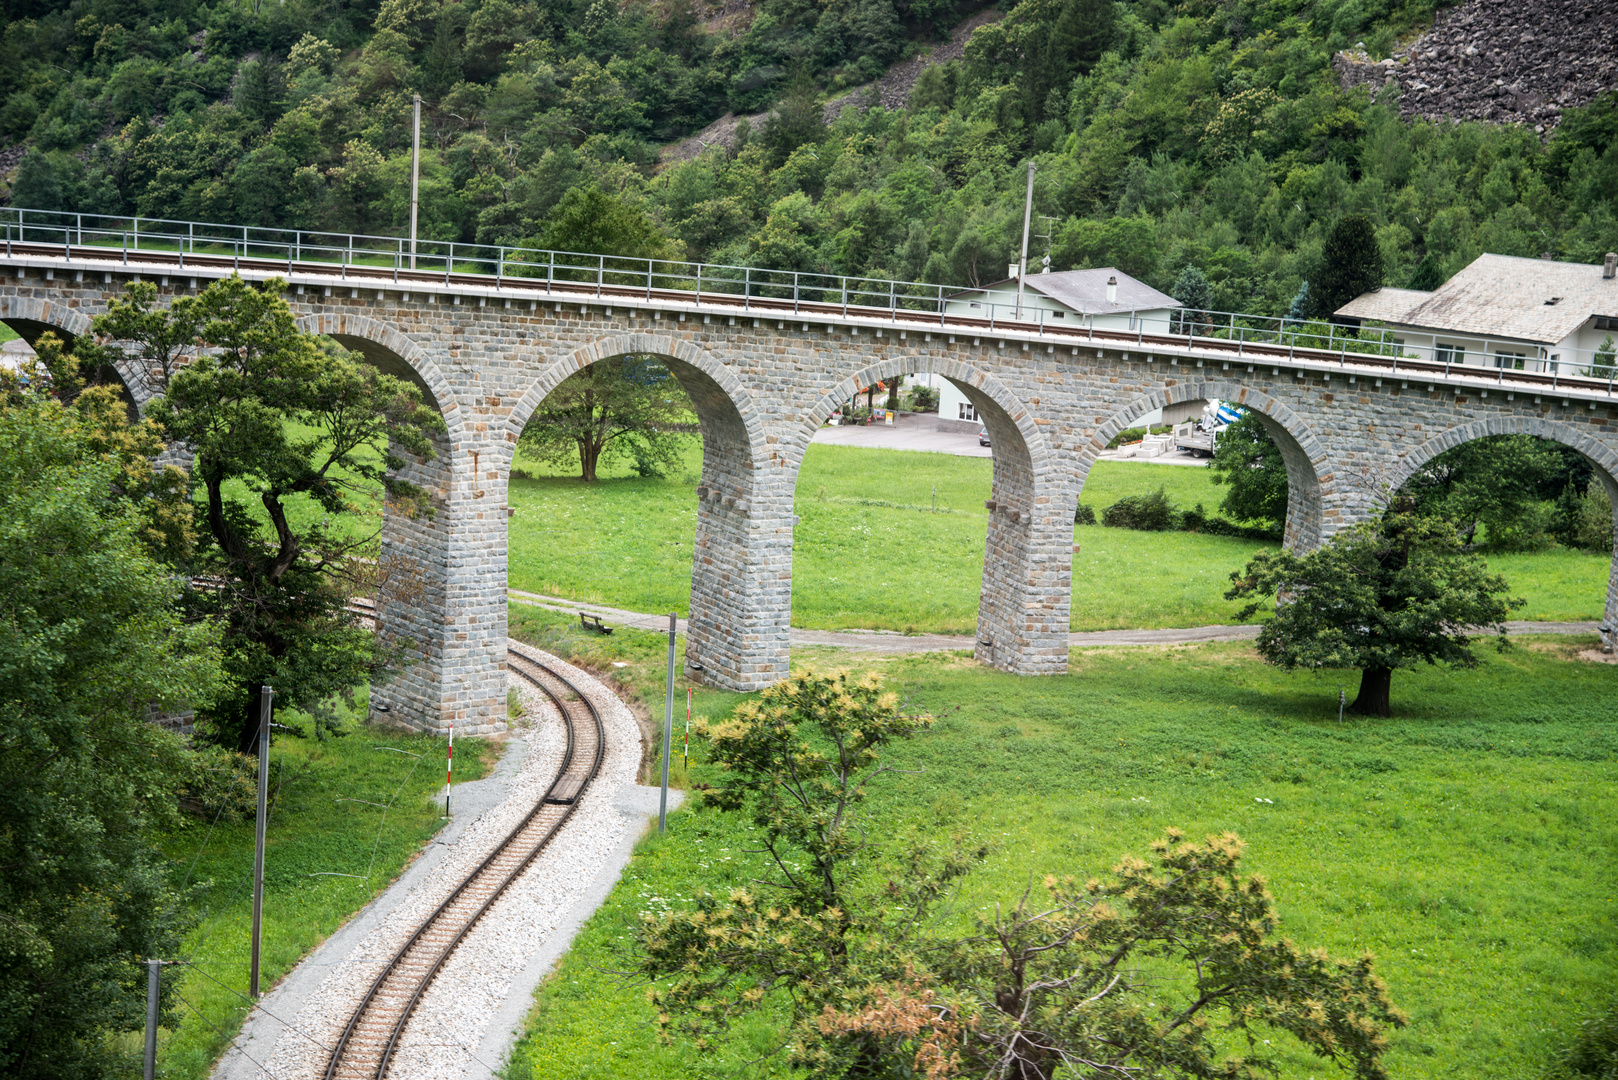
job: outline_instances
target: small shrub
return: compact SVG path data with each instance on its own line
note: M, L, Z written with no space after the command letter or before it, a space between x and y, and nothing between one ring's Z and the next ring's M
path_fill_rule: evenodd
M1603 552L1610 551L1613 545L1613 526L1612 505L1604 485L1593 477L1585 494L1576 500L1571 530L1572 546L1584 549Z
M522 696L517 688L512 687L508 689L508 722L515 722L521 719L525 714L525 708Z
M1550 1076L1562 1080L1618 1080L1618 1001L1611 1001L1602 1009L1581 1022L1570 1046L1563 1051Z
M250 818L256 813L257 797L257 763L254 757L209 744L198 743L186 761L187 776L178 796L178 805L187 812L204 818L234 821Z
M929 386L919 385L912 388L910 392L910 410L920 413L936 412L939 405L940 394L938 390Z
M1126 497L1106 508L1102 514L1102 524L1109 527L1133 529L1143 531L1167 531L1177 528L1182 517L1161 486L1157 491L1146 494Z
M1092 525L1096 524L1096 514L1094 508L1090 505L1081 503L1076 506L1075 520L1074 518L1075 525Z
M1163 424L1144 427L1132 427L1119 432L1107 445L1107 449L1115 449L1120 446L1141 441L1147 434L1159 434L1168 432L1172 430L1172 425Z

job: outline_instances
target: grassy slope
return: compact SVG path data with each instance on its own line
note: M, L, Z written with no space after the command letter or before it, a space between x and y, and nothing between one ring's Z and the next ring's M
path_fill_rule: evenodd
M987 458L811 445L798 480L792 624L813 629L864 628L970 633L975 625L992 465ZM687 610L695 514L694 482L701 463L693 446L682 469L665 481L626 476L623 466L610 467L594 489L522 461L535 478L513 480L511 487L510 583L512 587L650 611ZM1075 529L1072 626L1076 631L1231 623L1236 605L1221 598L1230 576L1260 545L1251 541L1181 533L1146 533L1083 525ZM1560 551L1490 557L1529 602L1522 618L1559 620L1601 617L1610 560L1591 553ZM1225 492L1204 468L1102 461L1093 468L1081 499L1099 510L1124 496L1164 487L1180 506L1216 508ZM931 513L934 485L940 513Z
M444 746L441 738L361 726L345 737L319 742L280 736L272 748L271 790L274 796L267 837L261 986L270 988L305 955L384 889L443 823L431 797L441 788ZM199 886L193 904L200 921L184 945L192 966L180 969L178 1025L160 1041L159 1074L172 1080L205 1077L246 1015L254 828L251 816L241 821L197 821L167 843L177 880ZM494 756L493 746L472 738L457 753L457 779L464 782L484 775ZM376 748L384 745L423 755L417 758Z
M1530 643L1472 673L1400 672L1394 685L1396 720L1335 722L1335 698L1341 675L1284 674L1257 663L1245 646L1076 651L1069 676L1029 681L981 669L960 657L922 656L879 663L891 678L947 717L934 730L891 752L891 762L924 773L884 780L872 810L936 828L958 819L995 840L997 850L972 879L960 907L963 914L1020 892L1031 875L1049 870L1093 875L1175 825L1193 834L1234 829L1250 843L1248 866L1270 878L1290 937L1346 956L1370 949L1413 1024L1393 1037L1389 1071L1400 1078L1533 1076L1585 1005L1618 989L1618 907L1612 902L1618 829L1605 809L1617 772L1618 738L1601 703L1618 691L1618 668L1568 660L1576 645ZM712 1062L682 1045L658 1046L641 986L614 975L638 913L749 880L747 829L713 811L680 813L667 838L648 837L619 885L540 996L512 1074L553 1079L767 1075L743 1064L769 1046L769 1017L761 1017ZM1336 1074L1296 1055L1284 1075L1299 1078Z

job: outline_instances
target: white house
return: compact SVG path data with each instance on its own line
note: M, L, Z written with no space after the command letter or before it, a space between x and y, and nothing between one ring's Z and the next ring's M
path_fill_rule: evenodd
M1389 327L1405 355L1440 362L1575 375L1596 363L1595 354L1609 334L1618 338L1618 254L1608 254L1603 265L1484 254L1432 292L1385 288L1358 296L1335 314Z
M1179 302L1114 267L1030 274L1025 280L1021 320L1052 325L1153 332L1169 332L1172 311L1182 306ZM1009 278L978 289L958 291L945 298L945 310L948 314L979 317L997 322L1018 319L1016 265L1012 265ZM940 425L967 427L979 422L972 405L954 384L940 379Z

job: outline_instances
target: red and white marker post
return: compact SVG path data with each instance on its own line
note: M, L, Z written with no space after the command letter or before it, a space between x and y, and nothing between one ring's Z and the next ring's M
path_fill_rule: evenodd
M450 817L450 794L452 782L453 752L453 736L454 730L453 723L450 723L446 763L446 818Z

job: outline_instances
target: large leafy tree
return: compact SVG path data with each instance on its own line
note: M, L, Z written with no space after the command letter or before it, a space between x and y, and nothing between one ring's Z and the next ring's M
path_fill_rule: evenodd
M1374 224L1368 217L1358 214L1348 214L1339 219L1327 236L1322 254L1320 270L1311 283L1311 296L1320 316L1331 318L1338 309L1363 293L1380 288L1384 283L1385 267Z
M0 1076L71 1080L106 1077L118 1066L110 1034L137 1031L144 1021L145 957L174 957L184 924L152 833L175 823L175 789L187 775L189 755L179 737L148 721L148 711L204 706L222 683L213 626L183 619L179 604L181 586L148 544L151 525L131 487L130 441L144 447L149 433L129 424L122 408L81 411L92 391L68 407L12 386L0 402L0 692L0 962L8 974L0 989Z
M1214 483L1229 485L1230 489L1222 501L1221 509L1236 519L1261 523L1279 533L1284 526L1287 511L1288 491L1286 470L1280 449L1255 413L1250 410L1219 433L1214 453L1209 465Z
M1482 540L1489 547L1506 550L1529 547L1542 540L1554 517L1553 499L1575 479L1571 467L1584 464L1581 459L1563 454L1555 444L1529 435L1501 435L1472 440L1436 456L1400 489L1416 512L1450 520L1468 543L1476 542L1481 526Z
M188 594L193 611L225 627L226 665L234 686L207 714L208 728L221 743L251 750L256 729L255 702L260 684L271 683L289 707L310 709L368 677L384 675L390 658L345 605L349 595L363 584L388 588L367 569L384 495L403 513L427 512L421 490L395 477L406 452L431 457L431 434L444 426L436 412L423 404L417 389L298 329L276 279L255 288L234 277L212 284L188 307L159 311L139 292L115 302L94 328L143 358L158 355L191 332L189 355L178 364L149 412L194 457L189 480L200 506L202 544L189 568L200 584Z
M527 422L520 440L521 451L533 459L562 465L579 464L581 481L596 482L600 464L616 455L630 455L640 475L659 475L677 460L681 440L688 437L694 409L680 382L664 364L652 357L626 356L595 363L568 377L551 392Z
M1509 587L1502 577L1490 574L1481 557L1468 553L1453 526L1440 519L1417 516L1402 510L1340 532L1319 548L1303 556L1284 551L1260 551L1243 570L1233 573L1228 599L1251 599L1237 616L1245 621L1274 602L1274 615L1261 629L1256 646L1263 659L1284 668L1358 668L1363 675L1352 709L1360 714L1391 716L1390 691L1393 671L1421 663L1472 669L1480 664L1473 645L1481 633L1494 633L1498 648L1507 646L1504 620L1525 601L1506 598Z
M720 773L708 801L751 818L770 863L754 888L697 897L694 909L643 916L638 938L640 972L652 978L661 1024L708 1047L737 1018L762 1008L779 1010L790 1025L783 1042L809 1075L829 1077L989 1076L1044 1080L1060 1075L1195 1077L1250 1077L1269 1067L1285 1037L1366 1080L1380 1080L1384 1028L1403 1023L1366 957L1339 962L1279 939L1273 901L1261 880L1238 872L1242 843L1232 835L1184 845L1174 833L1155 847L1152 863L1126 858L1105 883L1048 878L1042 901L1024 897L962 937L938 922L940 903L987 850L925 834L904 836L865 810L865 794L886 770L881 751L924 728L929 718L906 715L877 678L805 671L737 708L731 719L703 730Z

